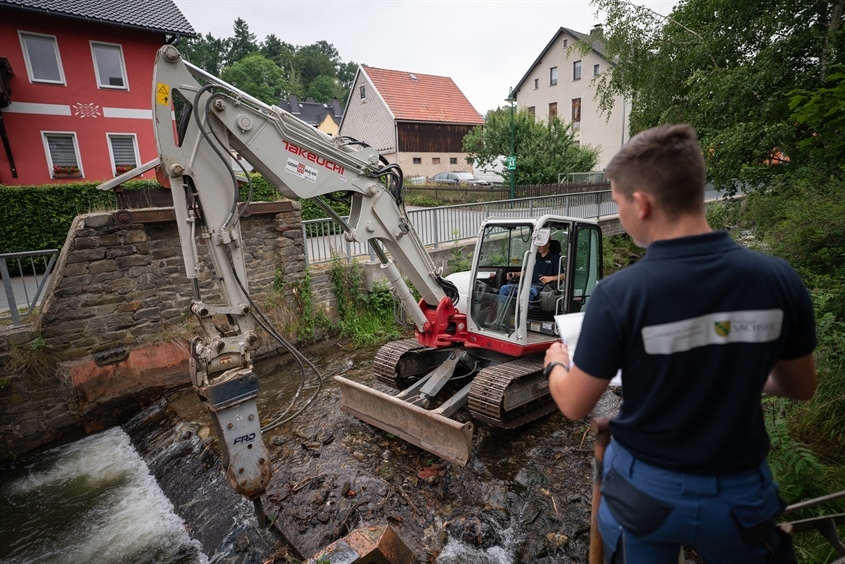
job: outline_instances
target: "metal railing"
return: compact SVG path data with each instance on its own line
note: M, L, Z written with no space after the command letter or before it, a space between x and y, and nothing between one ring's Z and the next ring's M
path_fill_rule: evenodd
M543 197L508 200L420 209L409 211L408 216L423 243L436 249L442 244L476 238L482 223L489 218L532 218L547 214L554 214L580 218L597 218L617 213L617 206L611 199L610 190L565 194ZM330 219L302 221L302 233L307 264L325 263L337 257L348 262L354 258L368 255L375 261L375 257L367 243L345 241L339 227Z
M5 297L5 301L0 301L0 321L6 321L11 320L14 326L21 326L21 318L30 315L38 304L57 258L59 251L55 249L37 251L0 254L0 276L5 291L0 296ZM10 275L9 261L16 265L16 276Z

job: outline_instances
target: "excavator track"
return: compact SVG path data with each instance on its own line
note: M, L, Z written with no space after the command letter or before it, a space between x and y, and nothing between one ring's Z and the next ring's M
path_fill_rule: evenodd
M474 379L469 394L469 409L474 418L492 425L508 429L517 427L541 417L555 410L555 405L549 393L547 380L543 375L543 364L541 356L533 356L487 367L479 372Z
M422 345L415 339L389 342L378 350L373 362L373 368L377 378L380 382L397 389L403 389L436 368L446 360L454 349L447 348L441 349L436 349Z

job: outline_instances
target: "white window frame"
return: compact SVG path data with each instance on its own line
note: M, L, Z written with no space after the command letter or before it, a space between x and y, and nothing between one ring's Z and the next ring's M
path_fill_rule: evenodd
M80 153L77 134L73 131L42 130L41 135L45 154L48 166L48 172L51 178L53 178L53 167L54 165L48 142L47 136L51 134L60 135L72 135L73 143L77 164L79 171L80 177L84 178L85 176Z
M559 80L559 70L557 66L553 66L555 67L550 67L549 72L549 85L554 86L558 84ZM554 79L553 77L554 74Z
M57 37L53 35L18 30L19 38L30 83L40 83L65 85L66 83L62 62L58 45ZM52 39L55 54L60 78L58 81L42 79L35 79L29 53L24 38L27 36Z
M594 64L593 67L593 76L598 76L600 73L600 64Z
M117 165L115 161L114 150L112 143L112 136L121 137L131 137L133 141L133 147L135 155L136 168L142 164L140 159L138 142L137 138L137 134L133 133L113 132L106 133L112 172L115 176L119 175L116 169ZM240 155L237 155L237 159L240 160Z
M89 41L92 57L92 61L98 88L102 89L123 90L129 90L128 75L126 70L124 53L121 44L117 44L98 41ZM122 77L124 82L124 86L116 86L104 84L100 76L95 50L95 46L102 46L108 48L117 48L120 55L120 62Z

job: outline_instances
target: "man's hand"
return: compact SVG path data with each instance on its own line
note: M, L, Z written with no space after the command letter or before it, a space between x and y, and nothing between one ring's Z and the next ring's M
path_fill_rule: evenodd
M521 273L517 272L508 272L506 275L506 279L509 281L520 277Z
M547 284L558 281L560 280L559 275L557 276L541 276L539 279L542 284Z
M570 367L568 372L562 367L555 367L549 375L549 390L557 406L568 419L580 419L586 417L591 411L609 384L609 380L597 378L581 370L571 363L566 345L560 342L554 342L546 352L544 365L556 361Z
M546 351L544 362L544 366L552 362L559 362L567 366L571 366L571 360L568 353L568 348L566 344L556 340Z

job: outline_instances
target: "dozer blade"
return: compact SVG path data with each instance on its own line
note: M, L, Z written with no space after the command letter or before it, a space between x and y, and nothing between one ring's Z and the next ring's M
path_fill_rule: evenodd
M473 424L457 422L434 411L427 410L366 386L336 375L333 379L339 384L342 392L341 410L363 421L399 437L404 440L453 463L465 466L470 458L473 430Z

